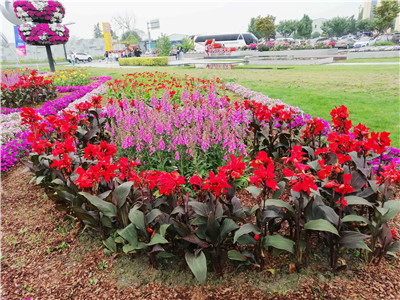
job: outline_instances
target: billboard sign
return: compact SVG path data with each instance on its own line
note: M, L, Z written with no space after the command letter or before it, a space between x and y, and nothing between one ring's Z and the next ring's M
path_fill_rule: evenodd
M19 34L18 29L19 26L14 26L14 30L15 42L16 52L17 56L26 56L26 44L21 38Z
M112 37L111 32L111 27L109 23L103 23L103 30L105 45L106 51L113 51Z

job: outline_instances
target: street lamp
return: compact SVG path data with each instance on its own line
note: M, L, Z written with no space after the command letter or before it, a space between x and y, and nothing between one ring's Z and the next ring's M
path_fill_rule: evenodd
M63 46L65 58L68 63L66 48L65 44L67 43L64 43ZM64 24L64 26L76 24L75 22L72 22Z

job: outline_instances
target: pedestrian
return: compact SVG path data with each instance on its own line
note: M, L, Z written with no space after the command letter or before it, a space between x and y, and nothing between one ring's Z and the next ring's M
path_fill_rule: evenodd
M75 63L75 55L71 50L70 53L70 61L73 67L74 67Z
M178 48L178 52L177 57L178 55L178 60L183 60L183 54L184 52L182 47L180 47Z

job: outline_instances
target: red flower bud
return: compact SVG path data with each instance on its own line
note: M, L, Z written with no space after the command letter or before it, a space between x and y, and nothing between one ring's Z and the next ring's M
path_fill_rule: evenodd
M261 237L257 234L255 234L254 237L254 239L258 241L260 238Z
M149 227L148 229L147 227L147 231L150 233L152 233L154 230L153 229Z

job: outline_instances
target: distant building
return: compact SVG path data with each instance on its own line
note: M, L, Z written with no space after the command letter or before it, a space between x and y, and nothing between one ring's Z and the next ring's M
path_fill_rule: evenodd
M319 18L312 21L312 29L313 27L312 33L318 32L318 33L322 34L323 32L323 30L321 28L323 24L327 21L328 21L327 19L323 18Z
M375 6L378 6L378 8L381 4L382 0L365 0L364 4L363 13L363 19L371 19L374 17L373 10ZM394 30L395 31L400 31L400 15L395 19ZM399 2L400 2L400 0L396 0Z

